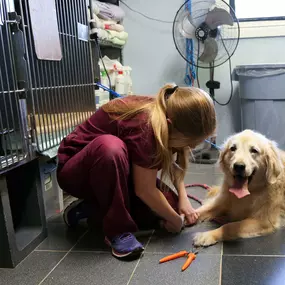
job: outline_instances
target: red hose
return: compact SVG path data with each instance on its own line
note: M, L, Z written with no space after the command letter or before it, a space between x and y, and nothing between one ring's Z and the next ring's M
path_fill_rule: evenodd
M211 187L206 184L202 184L196 183L198 184L187 184L186 183L185 188L196 187L200 187L209 191ZM202 205L202 201L198 198L197 197L190 194L187 194L188 198L189 198L197 202L201 205ZM222 220L224 219L215 218L215 219L211 220L219 224L223 224L226 222Z
M185 188L196 187L200 187L204 189L208 190L211 188L208 185L204 184L200 184L196 183L198 184L187 184L186 183ZM197 197L190 194L187 194L188 198L189 198L197 202L202 205L202 201L198 198Z

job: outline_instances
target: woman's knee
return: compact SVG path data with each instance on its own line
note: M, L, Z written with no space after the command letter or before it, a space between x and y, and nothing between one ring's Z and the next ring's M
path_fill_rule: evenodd
M100 156L102 156L106 159L120 159L124 158L128 160L128 153L127 148L125 144L122 140L115 136L109 135L102 135L92 141L92 145L91 149L97 149L98 152L99 150Z

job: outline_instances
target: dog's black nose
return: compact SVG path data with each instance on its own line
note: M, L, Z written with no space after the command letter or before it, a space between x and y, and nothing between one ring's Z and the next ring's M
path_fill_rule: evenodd
M245 170L245 165L240 163L235 163L234 166L234 170L238 173L243 173Z

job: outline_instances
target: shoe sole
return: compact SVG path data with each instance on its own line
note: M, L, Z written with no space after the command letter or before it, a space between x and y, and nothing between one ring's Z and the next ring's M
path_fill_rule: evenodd
M77 225L77 223L73 225L69 223L68 222L68 215L70 211L71 210L75 208L76 207L78 207L76 206L82 202L82 200L80 199L78 200L77 200L73 202L68 206L67 207L64 212L63 217L63 219L65 223L68 227L73 227Z
M105 242L111 249L112 247L112 255L117 258L122 259L128 257L134 257L140 255L144 251L144 247L140 248L138 248L130 252L126 253L121 253L117 252L113 249L109 240L105 237Z
M140 256L141 254L144 250L144 248L139 248L129 253L126 253L124 254L116 252L113 248L112 251L112 255L117 258L122 259L127 257L131 257Z

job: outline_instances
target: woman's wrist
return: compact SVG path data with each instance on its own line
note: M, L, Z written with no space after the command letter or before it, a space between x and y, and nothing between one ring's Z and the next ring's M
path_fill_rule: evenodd
M178 213L174 212L176 213L170 217L169 217L168 221L173 224L175 224L179 223L180 220L181 222L181 217Z

